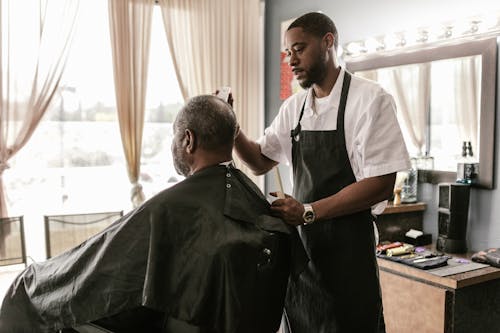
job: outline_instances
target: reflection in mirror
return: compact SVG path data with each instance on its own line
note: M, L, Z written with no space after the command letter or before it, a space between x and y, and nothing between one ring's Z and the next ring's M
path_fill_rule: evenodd
M471 142L473 157L478 160L480 94L481 70L481 55L465 57L435 61L424 63L383 68L372 70L355 72L360 76L377 81L390 93L394 96L398 112L397 116L402 130L406 145L411 156L425 162L418 165L422 169L434 169L448 171L456 171L456 163L462 156L462 142Z
M475 185L484 188L493 188L495 120L495 111L497 60L497 37L457 40L447 43L438 43L422 44L397 53L389 51L346 59L346 68L357 75L380 82L383 87L395 97L398 113L398 117L410 155L416 157L421 157L419 169L427 169L419 179L430 183L452 182L457 179L457 163L462 156L463 142L470 142L475 162L479 162L477 179Z

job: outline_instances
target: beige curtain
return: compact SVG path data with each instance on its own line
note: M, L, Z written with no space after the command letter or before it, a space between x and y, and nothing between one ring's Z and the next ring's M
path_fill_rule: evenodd
M166 34L181 91L185 99L201 94L211 94L220 86L231 86L234 98L234 109L241 127L250 137L257 138L263 132L262 79L263 60L262 55L261 5L259 0L159 0L162 12ZM262 186L262 177L252 179ZM239 167L249 173L242 164L238 162Z
M389 74L387 88L389 92L393 94L397 105L398 114L398 118L406 130L417 156L424 156L426 128L427 120L429 114L430 92L430 65L426 63L412 66L403 66L390 69L387 70Z
M139 181L141 152L147 82L147 74L149 58L150 35L154 0L109 0L109 16L115 87L119 124L124 152L127 164L128 177L132 185L131 198L134 208L144 202L144 195Z
M76 17L78 11L79 1L53 0L32 0L28 1L10 0L1 0L0 5L0 61L1 69L0 94L0 216L7 216L7 212L2 180L2 173L8 166L8 160L26 144L57 92L59 84L66 62L75 27Z
M462 141L470 141L472 145L475 157L477 158L479 152L477 148L478 146L478 124L480 105L480 101L481 63L481 58L476 56L459 59L455 59L452 66L454 67L454 81L456 101L454 110L456 114L459 133Z

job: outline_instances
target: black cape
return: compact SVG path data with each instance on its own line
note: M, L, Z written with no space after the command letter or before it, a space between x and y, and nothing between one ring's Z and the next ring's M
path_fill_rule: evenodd
M219 165L203 169L176 185L160 193L107 228L78 246L45 262L32 264L18 276L6 294L0 314L0 332L51 332L101 319L103 323L116 322L111 326L115 332L133 331L139 327L145 332L203 333L208 332L276 332L279 326L291 263L290 242L295 232L280 220L269 216L269 204L257 187L240 171L230 166ZM301 252L295 260L303 263L305 259ZM136 315L142 312L147 311L147 316Z

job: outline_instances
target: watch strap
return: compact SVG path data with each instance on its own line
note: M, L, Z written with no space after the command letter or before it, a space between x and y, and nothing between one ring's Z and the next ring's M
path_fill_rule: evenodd
M311 204L304 204L304 211L303 216L304 224L310 224L314 222L315 218L315 213L313 209Z

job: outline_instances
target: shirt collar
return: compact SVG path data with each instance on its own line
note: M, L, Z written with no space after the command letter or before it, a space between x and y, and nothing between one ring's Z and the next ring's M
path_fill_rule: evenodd
M227 167L230 166L234 167L234 164L232 160L228 161L219 163L219 165L222 165Z
M341 66L339 74L335 83L330 93L327 97L327 103L330 107L326 109L319 110L319 113L313 108L314 98L314 93L312 88L307 89L307 97L306 104L304 110L304 117L311 117L313 114L321 114L332 109L337 110L339 106L343 80L345 73L345 71Z

